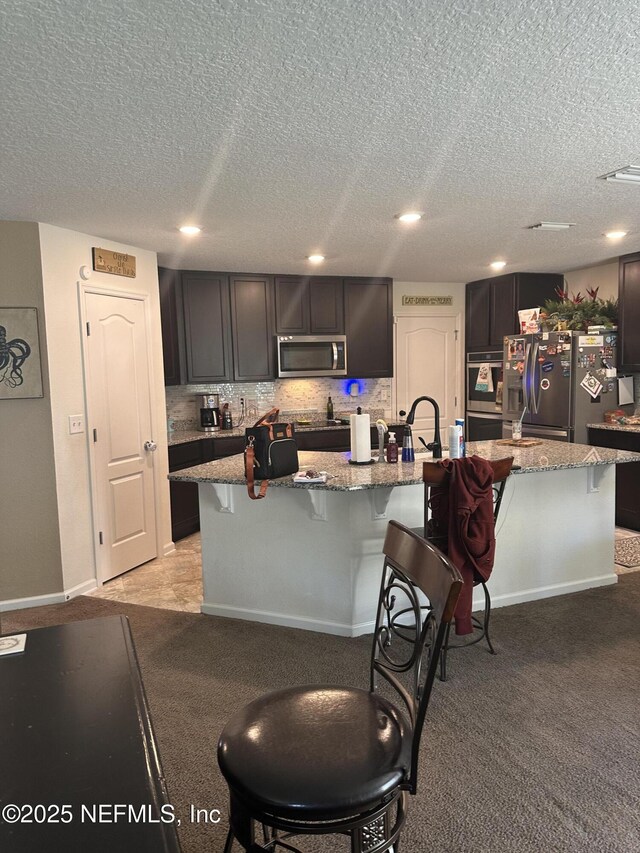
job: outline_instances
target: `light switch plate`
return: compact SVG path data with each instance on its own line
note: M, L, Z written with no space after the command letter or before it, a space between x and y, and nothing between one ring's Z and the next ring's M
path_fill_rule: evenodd
M84 415L81 414L69 416L69 433L72 434L83 433L85 428L84 423Z

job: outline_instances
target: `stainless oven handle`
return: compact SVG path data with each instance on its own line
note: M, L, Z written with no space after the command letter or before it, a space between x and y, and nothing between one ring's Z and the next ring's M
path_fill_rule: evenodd
M338 343L334 342L332 343L333 359L332 366L332 370L336 370L337 369L338 357L338 349L337 344Z
M502 421L503 417L501 413L492 414L482 413L467 411L466 414L467 419L475 418Z

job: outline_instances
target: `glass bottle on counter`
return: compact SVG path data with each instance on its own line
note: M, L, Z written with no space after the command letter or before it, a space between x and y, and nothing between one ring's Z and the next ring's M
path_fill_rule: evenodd
M389 436L388 440L386 461L389 463L398 463L398 446L396 441L395 432L389 432Z
M327 420L334 420L334 409L332 400L331 396L328 396L327 407Z

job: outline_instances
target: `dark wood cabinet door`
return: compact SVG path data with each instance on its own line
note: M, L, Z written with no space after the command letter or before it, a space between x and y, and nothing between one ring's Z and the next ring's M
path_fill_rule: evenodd
M467 349L482 349L488 347L490 336L489 332L491 291L490 279L466 284L465 330L465 345Z
M516 273L516 290L515 307L516 311L529 308L542 307L547 300L558 300L558 294L555 288L563 289L564 283L564 276L560 274L530 273ZM518 331L519 325L514 331Z
M174 542L178 541L193 533L197 532L200 528L198 483L170 481L170 502L172 537Z
M250 275L234 275L230 275L231 313L234 365L233 378L237 381L261 381L274 379L274 352L275 348L273 308L273 281L270 276Z
M640 371L640 252L623 256L619 260L619 319L618 362L622 370L635 372Z
M179 272L172 270L160 268L158 272L159 278L159 292L164 370L164 386L180 385L184 380L184 344L182 306L182 294L180 276Z
M229 301L229 284L228 277L220 274L199 272L182 272L182 281L186 346L187 381L194 384L227 380L231 380L233 376L231 349L231 331Z
M170 505L172 536L173 542L178 541L200 529L198 483L170 481ZM172 472L198 465L205 460L203 456L204 441L196 441L169 446L169 471Z
M502 349L504 336L517 332L517 319L515 301L515 280L513 275L498 277L490 281L489 333L488 346L492 348Z
M242 436L233 436L229 437L221 437L217 438L212 441L214 457L216 459L222 458L238 454L243 453L245 446L245 438Z
M393 325L392 280L385 278L351 278L344 281L345 328L347 339L347 365L348 375L352 377L393 377Z
M640 462L634 462L616 465L616 500L615 521L618 526L640 531ZM636 452L640 451L640 432L618 430L588 429L588 442L592 445Z
M275 293L275 304L276 330L277 334L300 335L310 334L308 278L295 276L276 276L274 285Z
M488 349L502 349L503 339L506 335L518 334L519 329L518 310L529 308L542 307L547 300L558 298L555 289L563 285L563 276L559 274L529 273L516 273L468 283L466 287L465 345L466 351Z
M308 282L309 296L310 333L316 335L344 334L344 289L342 280L338 278L322 277L311 277Z

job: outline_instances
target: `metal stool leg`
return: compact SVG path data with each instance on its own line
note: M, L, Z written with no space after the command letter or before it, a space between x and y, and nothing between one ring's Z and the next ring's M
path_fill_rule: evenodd
M484 624L484 635L487 641L490 653L494 655L497 653L492 644L489 632L489 626L491 610L491 601L488 589L485 583L483 581L482 586L484 591L485 597Z
M446 625L444 638L440 656L440 672L439 677L442 682L446 682L447 678L447 670L446 666L447 662L447 655L449 648L449 637L451 625L451 622Z

